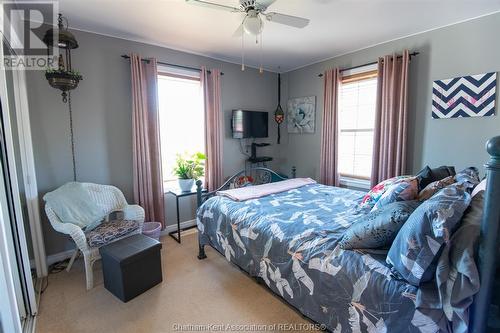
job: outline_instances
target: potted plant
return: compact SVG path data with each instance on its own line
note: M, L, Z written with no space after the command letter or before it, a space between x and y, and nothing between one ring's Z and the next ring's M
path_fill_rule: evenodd
M198 152L191 155L185 155L177 154L176 164L173 170L174 175L178 176L178 183L180 188L183 192L190 191L194 185L194 181L198 179L204 175L205 168L205 164L206 156L203 154Z

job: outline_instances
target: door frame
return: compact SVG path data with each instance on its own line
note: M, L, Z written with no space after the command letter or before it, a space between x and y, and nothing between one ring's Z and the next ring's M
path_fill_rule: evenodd
M48 276L48 269L43 235L39 201L33 149L30 122L27 90L26 85L26 73L23 71L13 71L13 79L16 86L14 90L18 132L21 162L26 201L28 211L30 230L32 237L32 241L36 270L38 278Z

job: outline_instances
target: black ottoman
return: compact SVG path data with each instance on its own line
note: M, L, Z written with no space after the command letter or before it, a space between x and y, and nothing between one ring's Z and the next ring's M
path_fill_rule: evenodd
M99 249L102 258L102 262L105 288L125 303L156 285L162 282L161 256L160 252L162 245L156 240L141 234L137 234L104 246Z

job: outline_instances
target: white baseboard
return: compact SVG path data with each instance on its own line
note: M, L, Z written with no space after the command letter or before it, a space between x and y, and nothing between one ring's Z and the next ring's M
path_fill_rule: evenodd
M174 225L168 225L161 233L161 235L168 235L168 233L175 231L177 231L177 224L172 224ZM194 219L186 221L180 223L180 225L181 229L190 227L196 225L196 220Z
M71 258L71 257L74 253L75 249L70 249L72 250L68 250L54 254L47 256L47 263L49 266L57 262L58 262Z
M47 264L49 265L71 258L75 250L71 249L72 250L68 250L47 256ZM167 235L169 233L177 230L177 224L172 224L174 225L168 225L161 233L162 236ZM190 227L196 225L196 221L197 220L194 219L186 221L180 223L181 230L183 228L185 228ZM33 268L34 266L34 261L32 266Z
M68 250L51 255L47 256L46 259L47 265L49 266L55 263L71 258L75 250L76 249L71 249L73 250ZM32 259L30 259L30 267L31 269L35 269L35 261Z

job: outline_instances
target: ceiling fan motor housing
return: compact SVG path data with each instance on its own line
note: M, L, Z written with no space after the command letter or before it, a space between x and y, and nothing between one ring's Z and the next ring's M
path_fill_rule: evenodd
M243 11L247 12L251 10L259 10L259 4L255 2L257 1L255 0L240 0L240 7Z

